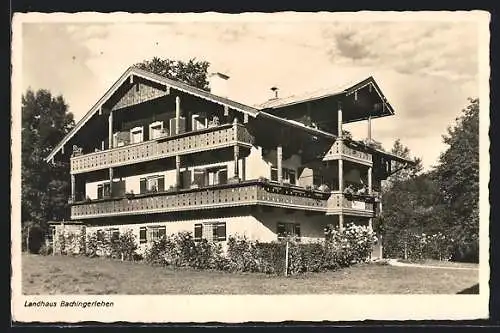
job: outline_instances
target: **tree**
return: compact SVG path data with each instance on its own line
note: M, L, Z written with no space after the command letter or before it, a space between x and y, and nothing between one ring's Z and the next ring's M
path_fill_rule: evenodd
M177 80L198 88L209 91L209 83L207 80L207 72L210 65L208 61L198 61L193 58L186 62L178 60L163 59L155 57L150 60L145 60L134 65L134 67L152 72L170 79Z
M53 97L48 90L39 90L35 93L30 88L22 97L22 171L22 203L22 220L23 226L32 225L37 225L44 230L47 220L60 220L68 218L68 207L67 202L69 195L69 162L58 162L54 165L48 163L44 160L61 139L74 127L73 115L68 112L68 107L62 96Z
M449 147L439 158L439 164L436 169L436 177L443 203L446 208L446 221L451 232L458 243L457 250L461 252L468 252L462 248L470 248L474 252L469 255L473 257L478 257L479 209L479 99L469 98L469 104L456 119L454 126L448 128L447 134L443 136L443 140Z
M379 234L382 234L384 245L384 253L391 255L402 256L409 238L413 234L420 232L424 229L424 218L428 217L430 201L433 201L429 197L433 191L432 183L428 179L427 175L418 175L422 169L421 159L417 158L411 158L410 149L402 144L398 138L391 149L391 153L400 157L415 161L414 165L408 167L396 161L393 166L394 170L401 169L383 182L382 191L382 213L374 222L374 227Z

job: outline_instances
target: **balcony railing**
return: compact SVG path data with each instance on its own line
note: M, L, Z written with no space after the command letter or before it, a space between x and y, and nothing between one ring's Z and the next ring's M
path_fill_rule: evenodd
M147 161L191 153L228 147L236 144L250 146L253 142L253 137L243 125L239 124L235 126L231 124L224 125L191 132L184 133L177 135L160 137L153 140L143 142L73 157L71 159L71 173L81 173L95 170Z
M361 150L356 149L350 146L343 140L336 140L332 146L325 155L323 159L326 160L333 160L343 158L357 162L365 164L372 164L372 155L368 153Z
M375 197L372 195L355 195L338 192L332 192L327 202L327 207L326 211L327 215L337 215L341 213L343 214L360 216L373 217L374 213L374 207Z
M308 190L295 186L288 186L258 181L246 181L239 183L219 185L202 188L181 190L128 197L74 203L71 208L71 219L77 219L96 218L110 216L133 215L147 213L164 213L182 211L220 208L255 205L259 205L326 212L328 198L330 193Z

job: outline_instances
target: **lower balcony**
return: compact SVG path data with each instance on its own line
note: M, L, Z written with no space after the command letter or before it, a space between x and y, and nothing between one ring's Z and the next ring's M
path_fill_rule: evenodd
M77 202L73 203L71 210L71 218L76 220L116 216L158 213L164 213L180 211L222 208L257 205L322 212L326 212L328 199L331 193L305 189L301 187L275 184L270 182L253 180L230 184L218 185L202 188L188 189L137 195L120 198L116 198Z

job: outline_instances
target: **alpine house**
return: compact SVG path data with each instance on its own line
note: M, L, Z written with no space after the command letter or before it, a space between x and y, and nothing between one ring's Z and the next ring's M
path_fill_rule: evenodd
M334 91L280 98L275 87L273 97L257 107L242 104L225 97L228 76L218 73L211 76L211 93L131 66L123 74L46 158L47 162L69 160L71 185L71 220L55 228L84 227L87 233L101 230L114 237L129 229L135 234L141 248L164 235L185 231L192 232L196 240L226 241L230 235L245 235L250 239L268 242L290 235L304 242L323 239L327 225L342 227L349 223L370 225L380 211L381 181L411 162L342 135L343 124L366 120L371 141L371 119L394 115L394 110L372 77Z

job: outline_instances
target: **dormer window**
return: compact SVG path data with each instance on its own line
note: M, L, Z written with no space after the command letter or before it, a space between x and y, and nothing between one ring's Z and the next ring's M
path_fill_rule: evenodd
M130 130L130 143L132 144L139 143L143 141L143 128L142 126L140 127L136 127Z

